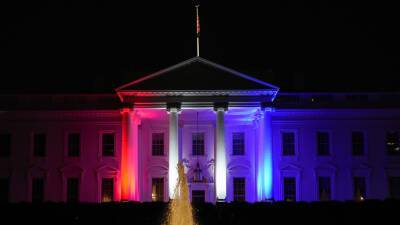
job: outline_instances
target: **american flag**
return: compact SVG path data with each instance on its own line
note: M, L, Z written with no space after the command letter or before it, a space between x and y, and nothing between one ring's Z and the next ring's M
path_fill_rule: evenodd
M196 28L197 37L201 36L200 35L200 20L198 15L197 13L196 24L197 30Z

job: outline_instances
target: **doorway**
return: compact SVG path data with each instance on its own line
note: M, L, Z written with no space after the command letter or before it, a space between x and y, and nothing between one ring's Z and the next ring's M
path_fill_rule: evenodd
M205 191L203 190L192 190L192 202L195 203L201 203L205 202Z

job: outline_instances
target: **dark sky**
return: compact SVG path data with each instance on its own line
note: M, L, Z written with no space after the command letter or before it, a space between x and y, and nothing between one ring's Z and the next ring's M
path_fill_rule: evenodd
M360 1L303 1L299 0L251 1L203 1L200 7L201 33L201 56L215 62L280 86L282 91L400 91L400 55L399 14L395 3ZM114 88L139 77L195 56L195 13L192 1L130 1L124 4L114 0L106 1L14 1L10 4L0 3L0 55L1 93L27 93L112 92Z

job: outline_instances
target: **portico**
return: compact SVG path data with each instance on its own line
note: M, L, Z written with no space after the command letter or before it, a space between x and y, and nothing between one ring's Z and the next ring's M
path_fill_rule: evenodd
M150 196L147 190L156 188L151 183L157 178L159 183L157 189L164 187L168 189L168 197L173 198L177 177L176 167L178 162L183 160L193 196L204 193L204 199L211 202L220 201L233 201L233 191L231 187L235 183L246 190L246 200L257 201L271 198L272 180L272 167L270 110L266 107L272 102L278 91L277 87L198 57L196 57L179 64L134 81L117 89L118 95L123 103L130 106L123 111L122 124L124 145L121 168L122 176L122 198L127 200L146 201ZM165 146L165 154L155 156L148 153L155 144L154 137ZM244 88L224 89L222 83L239 79ZM153 84L157 79L159 84L165 82L173 85L155 90ZM233 145L247 149L241 154L232 153ZM202 77L191 76L191 71L203 71ZM169 83L172 79L182 81L175 83ZM129 166L133 162L137 162L136 166ZM203 82L205 80L212 81L212 83ZM125 154L130 159L124 159ZM141 181L135 178L142 177ZM163 195L164 200L169 200Z

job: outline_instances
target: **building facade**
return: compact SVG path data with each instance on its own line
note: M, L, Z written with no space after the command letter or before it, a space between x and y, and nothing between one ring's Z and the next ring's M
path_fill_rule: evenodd
M116 94L68 95L2 95L0 101L2 109L0 115L0 199L4 202L78 201L84 202L133 201L167 201L172 198L177 177L176 164L181 161L185 167L192 201L214 202L219 201L304 201L380 199L400 197L400 93L283 93L275 86L201 58L196 57L117 88Z

